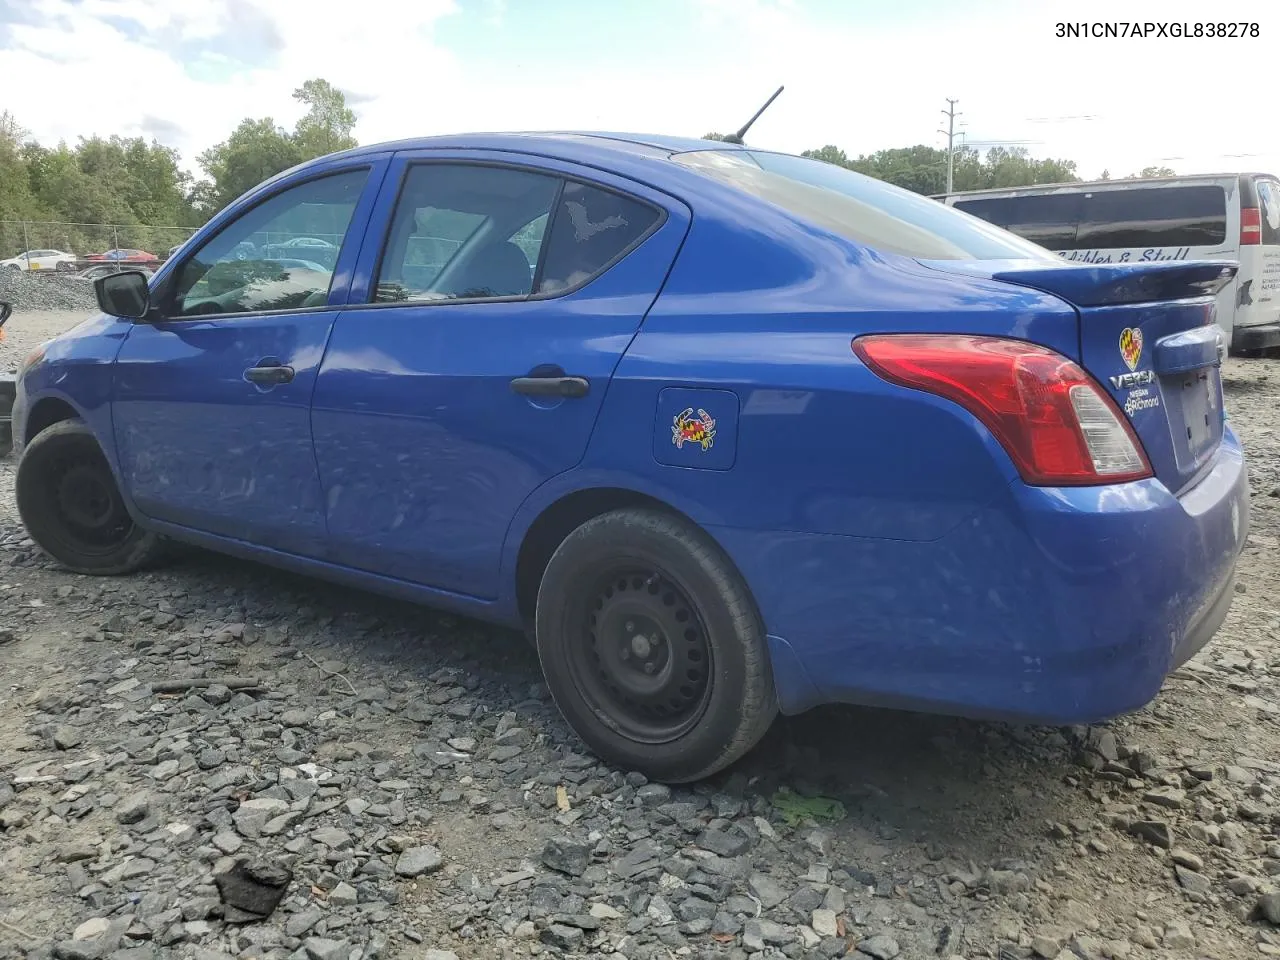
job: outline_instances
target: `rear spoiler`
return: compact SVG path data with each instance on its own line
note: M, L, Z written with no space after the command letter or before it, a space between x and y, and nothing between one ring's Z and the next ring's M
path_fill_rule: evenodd
M1060 297L1079 307L1091 307L1186 299L1215 295L1234 278L1238 270L1238 264L1207 261L1161 261L1078 266L1064 263L1062 267L1036 267L1004 270L992 274L993 279L1039 289Z

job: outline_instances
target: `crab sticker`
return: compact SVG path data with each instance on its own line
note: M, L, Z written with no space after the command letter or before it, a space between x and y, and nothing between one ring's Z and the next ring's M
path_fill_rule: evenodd
M1141 357L1143 345L1143 335L1141 329L1134 327L1127 327L1120 332L1119 345L1122 358L1131 371L1135 371Z
M704 452L712 447L716 434L716 421L704 410L700 408L696 412L690 406L673 418L672 443L680 450L686 442L699 444Z

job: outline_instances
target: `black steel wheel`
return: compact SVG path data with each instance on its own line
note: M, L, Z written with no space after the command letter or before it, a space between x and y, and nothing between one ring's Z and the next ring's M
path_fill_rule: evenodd
M706 629L689 597L659 570L623 563L599 576L587 606L580 629L587 648L585 657L574 658L575 682L596 711L608 713L627 736L641 743L665 743L679 738L701 719L710 689L712 662Z
M18 466L16 489L19 512L30 537L50 556L75 572L103 575L123 574L138 569L158 555L159 543L157 536L138 527L126 508L109 465L90 429L81 420L68 420L54 424L37 435L25 449Z
M777 711L762 626L747 588L723 552L700 530L677 517L653 510L630 509L611 512L588 521L568 536L550 560L539 589L536 618L537 645L549 689L570 725L598 755L657 780L684 782L703 778L735 761L759 740Z

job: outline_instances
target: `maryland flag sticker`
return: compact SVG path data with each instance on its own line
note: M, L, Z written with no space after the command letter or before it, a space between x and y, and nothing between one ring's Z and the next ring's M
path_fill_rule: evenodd
M716 435L715 420L704 410L700 408L695 412L691 407L684 410L673 418L672 441L676 448L681 450L686 442L699 444L704 452L709 450L713 444Z
M1135 371L1141 357L1143 346L1143 337L1141 329L1134 327L1127 327L1121 331L1119 342L1120 351L1123 359L1130 371Z

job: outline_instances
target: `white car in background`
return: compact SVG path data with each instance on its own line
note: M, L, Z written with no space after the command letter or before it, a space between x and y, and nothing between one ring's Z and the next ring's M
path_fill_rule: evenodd
M74 254L52 249L34 249L19 254L12 258L0 260L0 269L35 270L58 270L67 271L73 269L78 259Z

